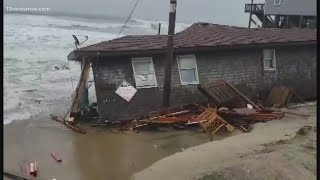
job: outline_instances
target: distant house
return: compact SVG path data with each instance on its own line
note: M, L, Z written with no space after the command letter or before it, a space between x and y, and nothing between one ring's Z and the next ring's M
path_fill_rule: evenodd
M305 1L297 0L265 0L265 6L266 4L265 10L265 14L272 15L288 15L307 16L316 16L317 14L317 7L316 9L317 0L303 0Z
M255 15L261 23L262 27L269 28L275 27L276 28L309 27L314 27L315 28L317 12L317 0L265 0L265 3L259 3L245 4L245 12ZM253 23L257 25L259 23L250 18Z
M196 23L188 28L176 34L174 40L174 61L172 65L171 100L171 106L206 101L208 99L197 90L197 84L223 79L233 84L249 97L254 97L258 93L271 88L274 84L282 84L291 86L301 95L306 98L316 97L316 30L304 29L252 29L205 23ZM69 60L81 61L85 59L91 61L94 77L99 113L103 120L121 120L130 119L161 107L162 95L164 83L164 65L167 35L140 35L138 36L126 36L81 48L70 53L68 57ZM114 92L124 80L137 88L137 92L128 103Z

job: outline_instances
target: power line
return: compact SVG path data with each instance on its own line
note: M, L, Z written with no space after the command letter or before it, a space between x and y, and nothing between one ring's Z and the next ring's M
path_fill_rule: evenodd
M133 8L127 19L125 23L121 29L118 35L117 34L117 39L121 33L129 20L135 9L137 5L140 0L137 0L134 7Z

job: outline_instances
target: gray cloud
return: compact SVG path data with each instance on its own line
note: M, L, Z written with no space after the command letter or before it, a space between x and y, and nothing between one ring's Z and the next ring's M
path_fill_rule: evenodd
M213 23L234 25L241 26L246 26L248 22L248 14L244 13L244 4L250 2L250 0L178 0L177 15L177 22L209 22ZM128 16L128 15L135 3L135 0L4 0L4 6L19 7L46 7L51 8L51 12L76 13L86 15L108 15L124 17ZM140 0L140 1L132 17L150 20L163 20L167 21L168 19L169 0Z

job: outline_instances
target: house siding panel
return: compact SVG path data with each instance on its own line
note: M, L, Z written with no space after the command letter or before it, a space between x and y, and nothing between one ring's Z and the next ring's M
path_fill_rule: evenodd
M252 96L257 87L258 83L261 79L261 73L262 69L261 60L261 55L260 50L252 51L236 51L225 53L227 52L220 52L208 54L197 54L198 69L199 73L200 83L208 83L208 82L222 79L226 81L236 85L240 90L246 91L249 96Z
M115 93L116 90L124 80L134 86L135 85L132 66L130 57L121 57L119 58L107 59L103 59L98 62L98 66L94 60L92 65L94 74L95 85L98 104L99 113L102 119L100 120L125 120L143 113L149 109L155 109L159 108L159 104L161 103L161 99L159 99L159 88L152 88L138 89L138 90L129 103L116 94ZM111 84L112 88L105 88ZM158 69L155 66L156 74Z
M296 93L303 95L306 99L316 97L316 76L317 69L316 65L317 59L316 47L305 47L301 48L295 47L296 48L288 48L276 49L277 67L276 71L265 72L263 78L264 83L262 87L268 88L276 84L281 84L285 85L290 86L298 92Z

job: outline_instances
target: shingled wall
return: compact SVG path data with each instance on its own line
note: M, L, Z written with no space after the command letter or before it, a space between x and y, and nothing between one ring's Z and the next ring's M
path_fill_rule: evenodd
M289 85L296 89L298 93L305 97L316 97L316 46L308 47L295 47L276 49L277 71L264 71L262 64L262 49L249 50L206 52L208 53L197 53L196 58L200 83L207 83L211 81L222 79L234 84L238 89L253 99L259 91L268 90L275 84L282 84ZM101 120L125 120L140 116L147 112L161 108L164 73L164 56L153 56L154 69L155 69L158 87L139 89L129 103L125 101L114 92L124 80L135 86L131 61L131 57L112 57L104 58L100 57L98 63L94 60L92 65L94 76L96 92ZM172 106L198 102L208 101L197 89L197 85L181 85L176 59L172 65L171 102Z

